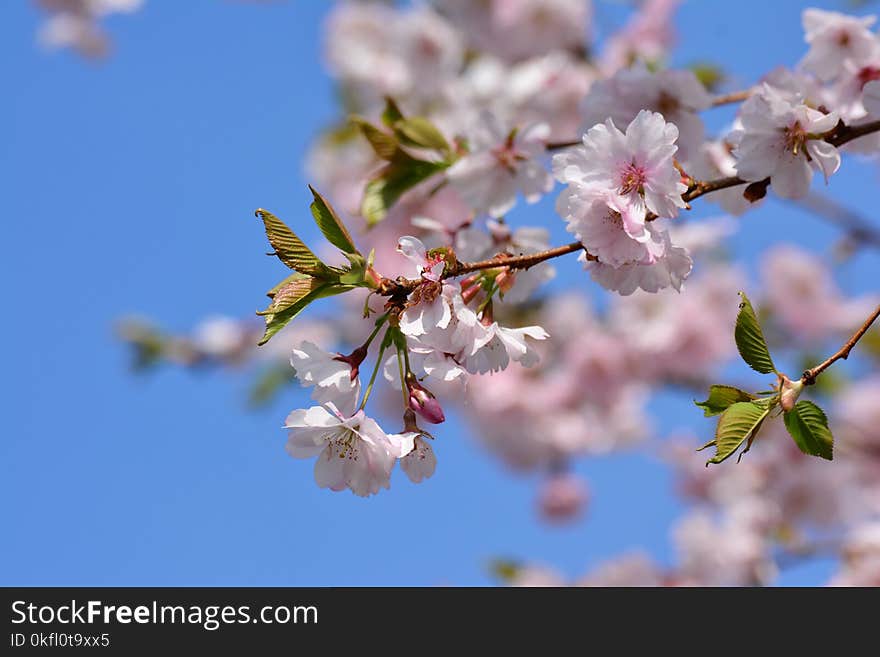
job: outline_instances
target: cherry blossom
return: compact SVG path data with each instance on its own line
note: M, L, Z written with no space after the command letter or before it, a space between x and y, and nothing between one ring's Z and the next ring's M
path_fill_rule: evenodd
M290 363L296 371L297 377L304 386L314 386L313 398L320 403L332 402L343 412L353 412L360 390L360 379L352 375L352 366L337 354L325 352L311 342L305 341L291 351Z
M621 70L612 77L593 84L582 104L583 123L587 128L610 119L617 125L629 124L642 110L653 110L678 129L678 143L681 157L685 158L698 149L704 139L704 125L697 113L708 108L712 100L710 95L692 72L680 70L665 70L651 73L644 65Z
M766 84L743 104L740 115L742 128L733 132L730 137L735 146L734 152L737 174L747 181L759 181L769 177L776 193L783 198L800 198L807 194L815 167L819 169L827 180L840 166L840 157L836 148L822 139L822 135L832 130L838 122L838 116L833 112L826 114L802 104L793 104L774 88Z
M544 152L549 130L548 124L535 124L522 129L504 130L492 113L483 113L480 124L471 134L469 142L471 151L448 169L447 176L450 182L477 213L486 213L493 217L501 217L514 207L518 190L522 193L527 202L534 203L553 188L553 178L537 160Z
M434 474L436 467L437 460L432 447L423 435L416 435L413 439L413 449L400 459L401 468L413 483L420 483Z
M657 113L642 109L628 125L625 133L620 131L611 119L590 129L583 137L583 147L577 147L553 156L553 168L557 179L564 183L597 186L615 191L628 201L643 220L648 211L664 217L675 217L685 204L681 196L687 189L673 163L673 158L677 150L678 129Z
M873 16L858 18L838 13L811 8L804 11L802 17L805 34L805 41L810 45L810 49L802 61L800 66L814 73L822 80L829 80L838 75L845 60L849 60L860 63L874 56L880 47L875 35L868 29L877 19Z
M378 493L381 488L389 488L391 471L396 459L406 455L413 447L412 438L405 435L386 435L374 420L368 417L360 410L347 417L331 402L324 405L291 412L285 423L288 433L287 451L293 458L305 458L318 457L315 466L315 480L320 487L338 491L348 488L357 495L364 497Z

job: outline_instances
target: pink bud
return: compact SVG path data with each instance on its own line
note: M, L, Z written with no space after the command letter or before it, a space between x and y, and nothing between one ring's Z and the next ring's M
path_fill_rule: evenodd
M407 376L407 385L409 396L409 407L428 422L438 424L445 421L445 416L442 408L432 393L420 385L413 375Z
M497 275L495 280L500 290L506 294L511 290L515 282L516 274L508 268L505 268Z
M803 381L799 379L793 383L785 374L779 374L779 379L780 405L785 413L793 409L804 387Z

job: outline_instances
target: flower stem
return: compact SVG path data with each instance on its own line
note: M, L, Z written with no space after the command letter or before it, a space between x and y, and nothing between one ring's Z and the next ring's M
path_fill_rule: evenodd
M381 365L383 356L388 345L386 338L384 337L370 378L361 403L359 406L359 410L363 410L365 407L370 396L378 372ZM390 329L390 328L386 330L386 337ZM375 332L374 330L374 335L378 330L378 326Z

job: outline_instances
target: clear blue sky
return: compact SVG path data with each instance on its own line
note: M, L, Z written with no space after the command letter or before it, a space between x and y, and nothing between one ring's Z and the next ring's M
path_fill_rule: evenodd
M514 477L483 453L454 420L441 431L439 471L429 483L413 486L398 471L390 490L368 500L316 488L310 462L294 461L283 450L286 435L279 428L287 411L305 402L305 396L290 391L269 408L254 414L243 408L247 377L204 375L167 368L145 378L129 374L126 351L112 336L113 321L134 311L184 331L208 314L247 315L262 303L262 292L282 275L277 263L263 256L265 239L251 211L262 205L289 219L306 217L308 192L302 164L309 140L335 115L334 90L320 63L321 21L329 2L149 1L142 12L107 22L117 47L111 59L96 65L68 53L46 53L33 43L39 15L28 1L2 2L0 54L4 99L0 106L0 187L3 191L2 321L2 440L0 444L0 585L478 585L492 582L484 566L494 556L524 557L550 564L573 576L626 548L643 547L664 561L671 557L667 529L681 509L671 490L669 472L647 453L588 460L577 467L588 480L594 497L588 517L568 529L546 529L533 515L534 477ZM749 83L775 64L794 64L804 52L798 16L805 3L792 1L724 3L692 0L678 14L683 40L673 59L677 65L704 59L727 64L735 87ZM772 202L747 218L734 246L740 256L785 239L822 251L837 233L802 212ZM876 187L876 172L862 165L849 164L830 191L856 208ZM838 273L845 290L865 291L876 278L876 254L860 256ZM688 399L666 395L652 405L662 430L676 427L683 412L700 425ZM829 570L821 563L786 573L783 583L821 583ZM551 201L511 217L526 222L553 207ZM599 2L603 22L619 20L619 6ZM584 276L572 262L562 276ZM832 9L846 6L843 1L814 3ZM720 112L709 120L716 127L727 117Z

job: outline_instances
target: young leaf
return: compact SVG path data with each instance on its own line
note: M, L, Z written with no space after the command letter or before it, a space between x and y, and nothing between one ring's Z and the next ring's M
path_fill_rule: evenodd
M358 286L364 282L366 273L366 262L362 255L358 253L346 253L345 255L351 264L350 269L346 270L340 277L340 283L347 284Z
M280 313L293 305L309 293L321 286L327 284L323 281L312 277L301 277L288 282L277 290L272 297L272 301L268 307L263 311L258 311L257 315L271 315Z
M707 400L702 402L693 401L696 405L704 410L704 416L708 417L720 414L730 406L737 402L747 402L755 399L754 395L731 386L721 385L712 385L709 392L709 396Z
M446 139L433 123L422 117L412 117L407 119L402 119L395 124L395 132L400 140L407 145L437 150L445 153L449 153L449 145Z
M750 444L770 410L754 402L737 402L728 407L720 416L716 430L715 437L716 455L706 463L720 463L735 453L748 438Z
M352 122L356 124L363 135L371 145L377 157L383 160L391 160L399 150L399 144L396 137L382 131L378 128L367 121L359 117L352 117Z
M284 264L300 273L326 278L331 274L329 268L314 255L311 251L290 229L287 225L271 213L263 209L259 209L254 213L263 220L268 239L277 256Z
M275 294L282 288L289 283L296 280L312 278L309 276L298 272L294 272L288 276L265 293L270 299L274 298Z
M351 236L344 224L331 206L310 184L309 188L313 195L314 200L310 205L311 212L319 228L328 241L345 253L354 254L358 253Z
M264 344L301 312L312 302L318 299L343 293L352 290L354 286L331 283L325 283L320 285L295 301L292 305L279 312L266 315L266 326L264 334L258 343L260 346Z
M784 423L789 433L803 453L830 460L833 458L833 437L828 425L827 418L821 408L809 401L803 400L798 402L790 412L784 414Z
M361 207L361 213L367 221L368 226L372 226L384 219L388 211L400 197L404 193L430 177L448 167L448 163L421 161L399 152L395 159L380 171L366 186Z
M752 306L745 293L740 292L742 300L736 322L735 333L735 339L738 350L743 359L751 368L760 373L770 373L776 371L760 326Z
M403 120L404 116L395 101L390 97L385 96L385 100L386 104L381 116L383 124L389 128L393 128L397 122Z

